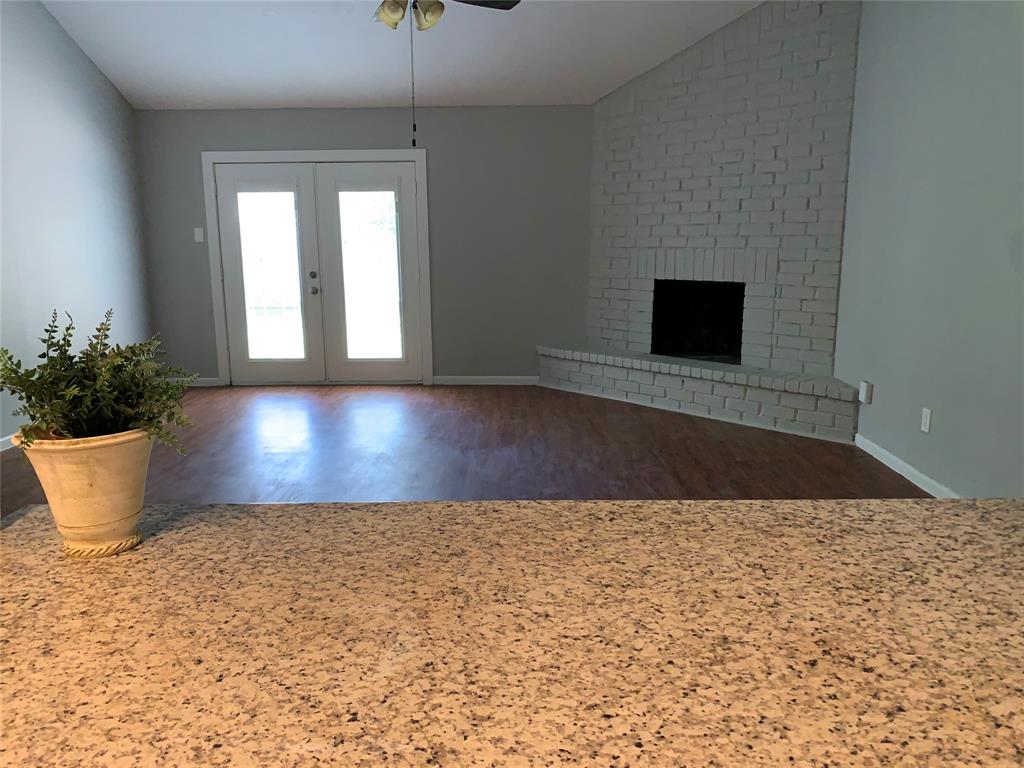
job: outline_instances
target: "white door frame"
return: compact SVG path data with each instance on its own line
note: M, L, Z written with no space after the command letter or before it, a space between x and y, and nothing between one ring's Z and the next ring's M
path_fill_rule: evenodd
M419 289L422 384L433 384L432 343L430 299L429 245L426 167L426 149L332 150L210 151L201 152L202 163L208 250L218 369L216 384L231 384L223 269L216 192L215 165L237 163L332 163L355 162L413 162L415 166L416 235L419 266Z

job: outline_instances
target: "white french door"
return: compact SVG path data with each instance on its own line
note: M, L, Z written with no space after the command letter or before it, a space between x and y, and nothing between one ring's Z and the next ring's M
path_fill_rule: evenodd
M419 265L416 253L415 204L415 168L411 162L387 162L383 163L333 163L316 165L319 241L322 252L324 336L327 350L327 378L332 381L399 381L420 379L421 363Z
M315 173L312 164L218 164L216 174L225 298L232 381L239 383L284 382L317 382L325 380L325 358L321 302L319 294L319 262L315 198Z
M217 163L215 173L231 381L237 383L385 382L422 380L422 345L420 323L420 274L417 248L415 164L409 162L278 163Z

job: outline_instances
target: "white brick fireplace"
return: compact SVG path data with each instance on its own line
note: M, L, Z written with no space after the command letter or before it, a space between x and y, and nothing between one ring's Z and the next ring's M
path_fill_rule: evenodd
M830 377L774 371L767 369L679 359L632 353L538 347L540 384L547 387L594 395L700 416L842 442L852 442L856 430L857 406L855 388Z
M580 354L605 354L627 362L623 370L633 370L631 361L673 364L651 356L654 280L728 281L744 283L740 375L783 381L789 373L799 395L805 381L831 382L841 403L852 390L832 377L856 50L860 5L846 2L768 2L607 96L595 106L592 178L591 251L587 324L588 348ZM816 423L833 438L852 439L857 408L845 405L830 413L843 419L805 416L812 432ZM765 396L745 390L721 395L735 403L750 396L758 404L748 420L761 419L761 426L778 427L777 416L763 417ZM818 412L818 402L779 412L787 427L799 432L797 411ZM541 381L556 387L567 382L551 379L553 361L567 358L542 353ZM727 373L730 369L679 359L676 366ZM716 399L705 415L738 419L751 408L734 408L732 416L710 411L721 406Z
M588 331L591 342L639 352L650 352L650 314L655 278L746 282L742 360L744 364L827 375L832 373L859 4L828 1L824 3L766 3L596 104L592 176L592 231Z

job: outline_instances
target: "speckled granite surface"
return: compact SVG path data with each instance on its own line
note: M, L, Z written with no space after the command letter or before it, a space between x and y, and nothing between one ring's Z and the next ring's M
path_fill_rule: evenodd
M1019 502L560 502L149 508L144 519L148 538L139 549L102 561L64 561L45 507L16 516L2 531L2 763L7 765L166 766L415 765L471 766L1022 765L1024 752L1024 506Z

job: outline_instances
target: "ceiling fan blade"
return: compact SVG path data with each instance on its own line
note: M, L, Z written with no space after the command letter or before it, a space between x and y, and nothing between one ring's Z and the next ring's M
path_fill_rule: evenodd
M455 0L453 1L468 5L506 11L515 8L522 0Z

